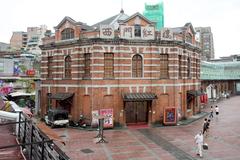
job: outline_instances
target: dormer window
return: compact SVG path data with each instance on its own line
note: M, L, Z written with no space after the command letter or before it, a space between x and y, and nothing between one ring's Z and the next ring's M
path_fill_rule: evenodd
M69 39L73 39L74 37L74 30L70 28L68 28L64 29L61 33L61 39L64 40Z
M192 44L192 36L189 32L186 36L186 42L187 42Z
M137 24L134 26L134 29L135 37L141 37L141 26Z

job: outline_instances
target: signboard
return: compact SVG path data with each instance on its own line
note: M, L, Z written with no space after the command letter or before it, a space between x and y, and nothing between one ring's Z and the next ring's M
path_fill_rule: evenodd
M176 124L176 108L174 107L167 107L169 108L164 108L164 124L168 125L175 124Z
M98 118L96 118L100 115L99 114L98 110L93 110L92 113L92 119L91 126L93 127L97 127L98 125Z
M153 40L155 37L155 35L154 32L155 34L154 27L141 27L141 38L147 40Z
M134 26L121 26L120 29L120 37L124 39L133 39L134 37Z
M166 40L171 41L173 40L173 32L168 28L163 28L161 31L161 35L160 39L162 40Z
M34 69L30 69L26 71L26 75L29 76L34 76L35 74L35 70Z
M104 128L113 128L113 109L100 109L100 115L104 116Z
M100 38L114 38L114 27L109 25L101 25L100 28Z

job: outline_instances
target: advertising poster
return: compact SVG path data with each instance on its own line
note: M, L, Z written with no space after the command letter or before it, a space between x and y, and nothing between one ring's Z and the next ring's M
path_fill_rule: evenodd
M92 119L91 126L93 127L97 127L98 125L98 118L99 114L98 110L93 110L92 113Z
M100 111L100 115L104 116L104 128L113 128L113 109L101 109Z
M176 124L176 108L174 107L169 108L171 107L167 108L165 108L164 111L164 124L168 125L175 124Z

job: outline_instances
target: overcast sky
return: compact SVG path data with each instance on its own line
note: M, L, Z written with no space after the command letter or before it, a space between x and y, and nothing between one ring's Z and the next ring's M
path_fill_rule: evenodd
M1 1L0 10L1 29L0 30L0 42L9 43L13 31L26 31L27 27L38 26L42 24L48 25L48 29L53 30L53 27L57 25L65 16L69 16L76 21L80 21L92 25L102 20L117 14L120 12L121 6L121 0L6 0ZM194 27L205 27L210 26L212 29L214 40L215 53L216 57L227 56L233 54L240 54L240 45L239 41L240 33L240 0L164 0L165 27L179 27L188 22L192 23ZM143 13L145 2L153 3L159 0L123 0L123 8L125 13L131 15L137 12Z

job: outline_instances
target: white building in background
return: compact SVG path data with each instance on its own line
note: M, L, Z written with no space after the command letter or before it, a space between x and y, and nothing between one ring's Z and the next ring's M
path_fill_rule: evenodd
M28 39L27 44L25 50L30 53L31 53L36 56L40 56L41 54L41 48L40 50L39 46L42 45L42 38L43 38L46 31L47 31L47 27L46 25L42 25L39 27L28 27L27 30Z
M27 32L21 32L23 31L17 32L13 32L13 34L10 41L10 45L12 50L21 51L25 51L36 56L40 56L41 55L41 51L39 47L41 44L42 46L42 38L46 35L44 35L47 30L47 26L46 25L42 25L39 27L29 27L27 28Z

